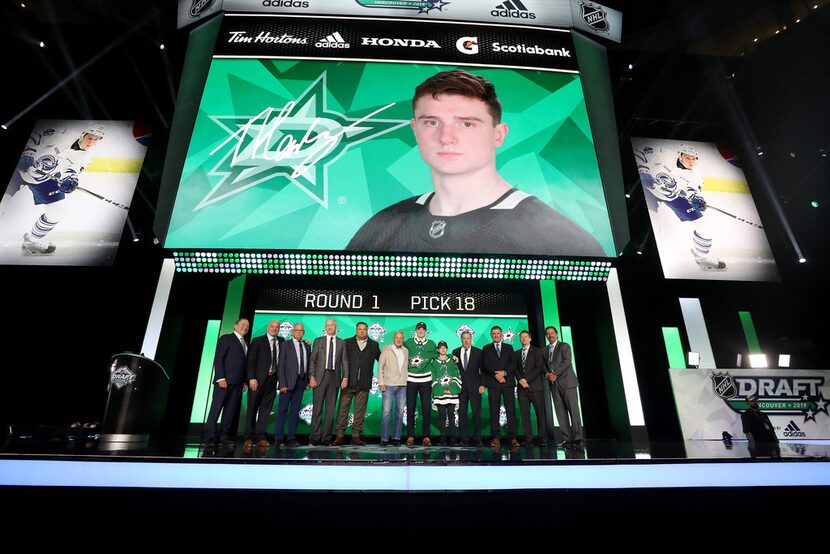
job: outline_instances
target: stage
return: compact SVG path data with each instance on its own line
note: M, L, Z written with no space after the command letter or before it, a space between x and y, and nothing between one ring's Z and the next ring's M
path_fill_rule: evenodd
M96 440L76 441L18 440L6 445L0 457L0 486L220 489L248 489L253 481L260 490L289 491L426 491L495 491L585 489L662 489L680 487L789 487L830 485L830 441L787 441L780 444L781 458L751 457L746 441L697 441L658 443L644 447L604 440L587 441L582 448L532 447L513 448L421 446L383 447L373 443L365 446L256 448L246 453L241 445L227 448L209 448L186 438L154 442L149 447L117 451Z

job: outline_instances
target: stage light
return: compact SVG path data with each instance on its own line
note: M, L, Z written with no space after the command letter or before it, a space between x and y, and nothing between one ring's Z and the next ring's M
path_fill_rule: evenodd
M634 65L630 63L628 65L628 70L632 70L634 69Z
M737 353L736 360L736 368L740 368L741 366L742 359L742 355L741 353Z
M644 253L640 250L638 250L637 249L636 254L641 255Z
M759 39L757 37L752 40L754 41L752 42L757 43Z
M750 362L750 368L767 368L768 364L766 355L762 353L756 354L749 354Z
M797 19L796 18L795 23L800 23L801 20L799 19L801 18Z
M819 153L821 156L826 158L828 155L827 150L823 149L825 148L820 148L822 149L819 149Z
M2 130L7 130L8 128L5 124L1 124L3 125L0 125L0 128L4 129Z
M814 7L813 8L814 10L818 8L818 5L816 4L812 6Z
M775 32L775 36L776 35L780 33L780 30L776 30Z
M801 256L798 260L799 263L802 264L807 262L806 258L802 257Z
M810 202L810 205L814 208L818 208L819 206L819 202L816 200L814 200Z
M40 47L43 48L45 47L45 43L42 41L40 41L39 44Z
M700 364L700 354L697 352L687 352L688 365L691 367L698 368Z
M626 193L625 196L628 199L632 198L631 197L630 193Z
M164 50L165 49L165 45L163 44L164 43L160 44L160 50Z
M790 355L788 354L780 354L778 358L778 367L781 368L789 368L790 366Z

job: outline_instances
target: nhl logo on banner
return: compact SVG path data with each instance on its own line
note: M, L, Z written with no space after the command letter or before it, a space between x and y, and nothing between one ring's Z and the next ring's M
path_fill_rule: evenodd
M384 337L387 331L380 323L376 322L368 327L368 334L371 339L380 342L384 342Z
M436 220L432 222L429 232L430 237L434 239L438 239L442 237L445 233L446 227L446 222L442 220Z
M466 332L470 332L471 338L475 335L475 330L472 328L467 324L464 324L457 328L455 332L456 336L460 338L462 333Z
M580 2L581 16L588 26L599 32L608 32L609 26L605 11L599 6L589 2L587 3L583 1Z
M192 0L191 6L189 12L191 17L198 17L204 12L212 6L214 0Z
M712 377L714 391L721 399L729 399L734 398L737 394L735 383L733 377L727 372L713 372Z

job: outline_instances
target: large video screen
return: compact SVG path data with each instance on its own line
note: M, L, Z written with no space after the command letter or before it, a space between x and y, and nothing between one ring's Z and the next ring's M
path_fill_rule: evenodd
M110 265L114 259L134 191L147 149L149 134L147 130L131 121L41 120L36 125L23 151L0 203L0 264L19 265Z
M549 58L573 54L569 33L535 31L534 40L543 44L550 34L570 48L538 48L539 55L525 55L498 35L491 42L445 25L432 41L427 29L400 43L426 47L385 48L399 43L382 37L395 28L385 24L378 32L367 20L352 30L347 22L328 23L333 29L292 27L295 35L284 34L265 51L243 43L245 56L233 49L257 30L243 31L237 17L220 32L218 51L227 52L212 59L164 246L171 248L235 248L324 250L370 252L599 256L614 256L613 237L579 72L575 69L548 68ZM421 97L413 112L414 88L436 74L458 68L492 82L504 113L498 122L481 99L447 95ZM480 52L504 60L510 55L526 59L531 67L489 66L477 57ZM439 53L447 59L463 58L471 64L406 61ZM299 57L311 49L320 60ZM271 31L280 20L272 17L267 28Z
M746 281L779 281L778 270L760 218L738 158L727 148L713 143L643 138L632 138L632 143L665 278Z

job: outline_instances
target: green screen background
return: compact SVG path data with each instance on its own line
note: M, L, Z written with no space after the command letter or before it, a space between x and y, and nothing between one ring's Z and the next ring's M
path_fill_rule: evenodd
M169 248L232 248L342 250L357 230L374 214L393 203L431 190L430 172L421 159L408 122L411 117L411 96L415 86L434 73L459 66L365 62L234 59L213 59L197 115L165 244ZM469 68L494 82L502 103L509 131L505 144L498 150L497 163L500 174L510 183L551 205L594 235L610 257L615 254L610 222L579 75L531 70ZM288 102L310 97L309 91L325 96L326 109L353 119L361 118L394 101L395 105L374 117L386 120L384 132L345 149L338 148L316 165L326 167L326 173L313 183L298 177L297 181L264 166L247 175L229 166L230 143L211 154L233 131L269 106L280 109ZM312 86L325 74L325 86Z
M354 330L358 321L364 321L370 326L377 322L387 330L385 336L378 339L380 349L391 343L393 334L397 330L403 330L406 338L410 338L417 322L426 321L429 331L428 337L436 342L446 340L451 351L462 344L456 334L456 329L465 324L474 329L473 346L481 347L490 342L490 328L494 325L500 325L505 332L509 331L516 334L511 341L505 341L516 348L520 347L518 332L527 328L527 318L464 316L386 316L374 314L301 314L256 312L252 325L251 338L265 334L268 322L273 319L294 323L300 321L305 325L305 338L311 341L324 333L325 320L329 317L335 317L341 331L338 336L345 339L354 336ZM375 382L369 397L363 435L380 435L382 408L382 394ZM298 435L309 435L312 399L312 392L309 388L303 395L301 415L298 427ZM486 438L490 433L488 395L486 390L482 397L482 433ZM432 436L438 436L437 411L433 409L431 419ZM247 391L243 396L241 421L244 421L247 404ZM269 436L274 434L275 415L271 415L268 428ZM416 420L416 430L420 436L420 416ZM351 434L351 416L350 423L346 430L347 435ZM532 415L533 428L536 433L535 415ZM503 412L500 421L502 428L505 424ZM279 399L279 394L273 408L275 413ZM373 373L377 378L377 363ZM518 417L518 402L514 400ZM240 431L245 428L240 423Z

